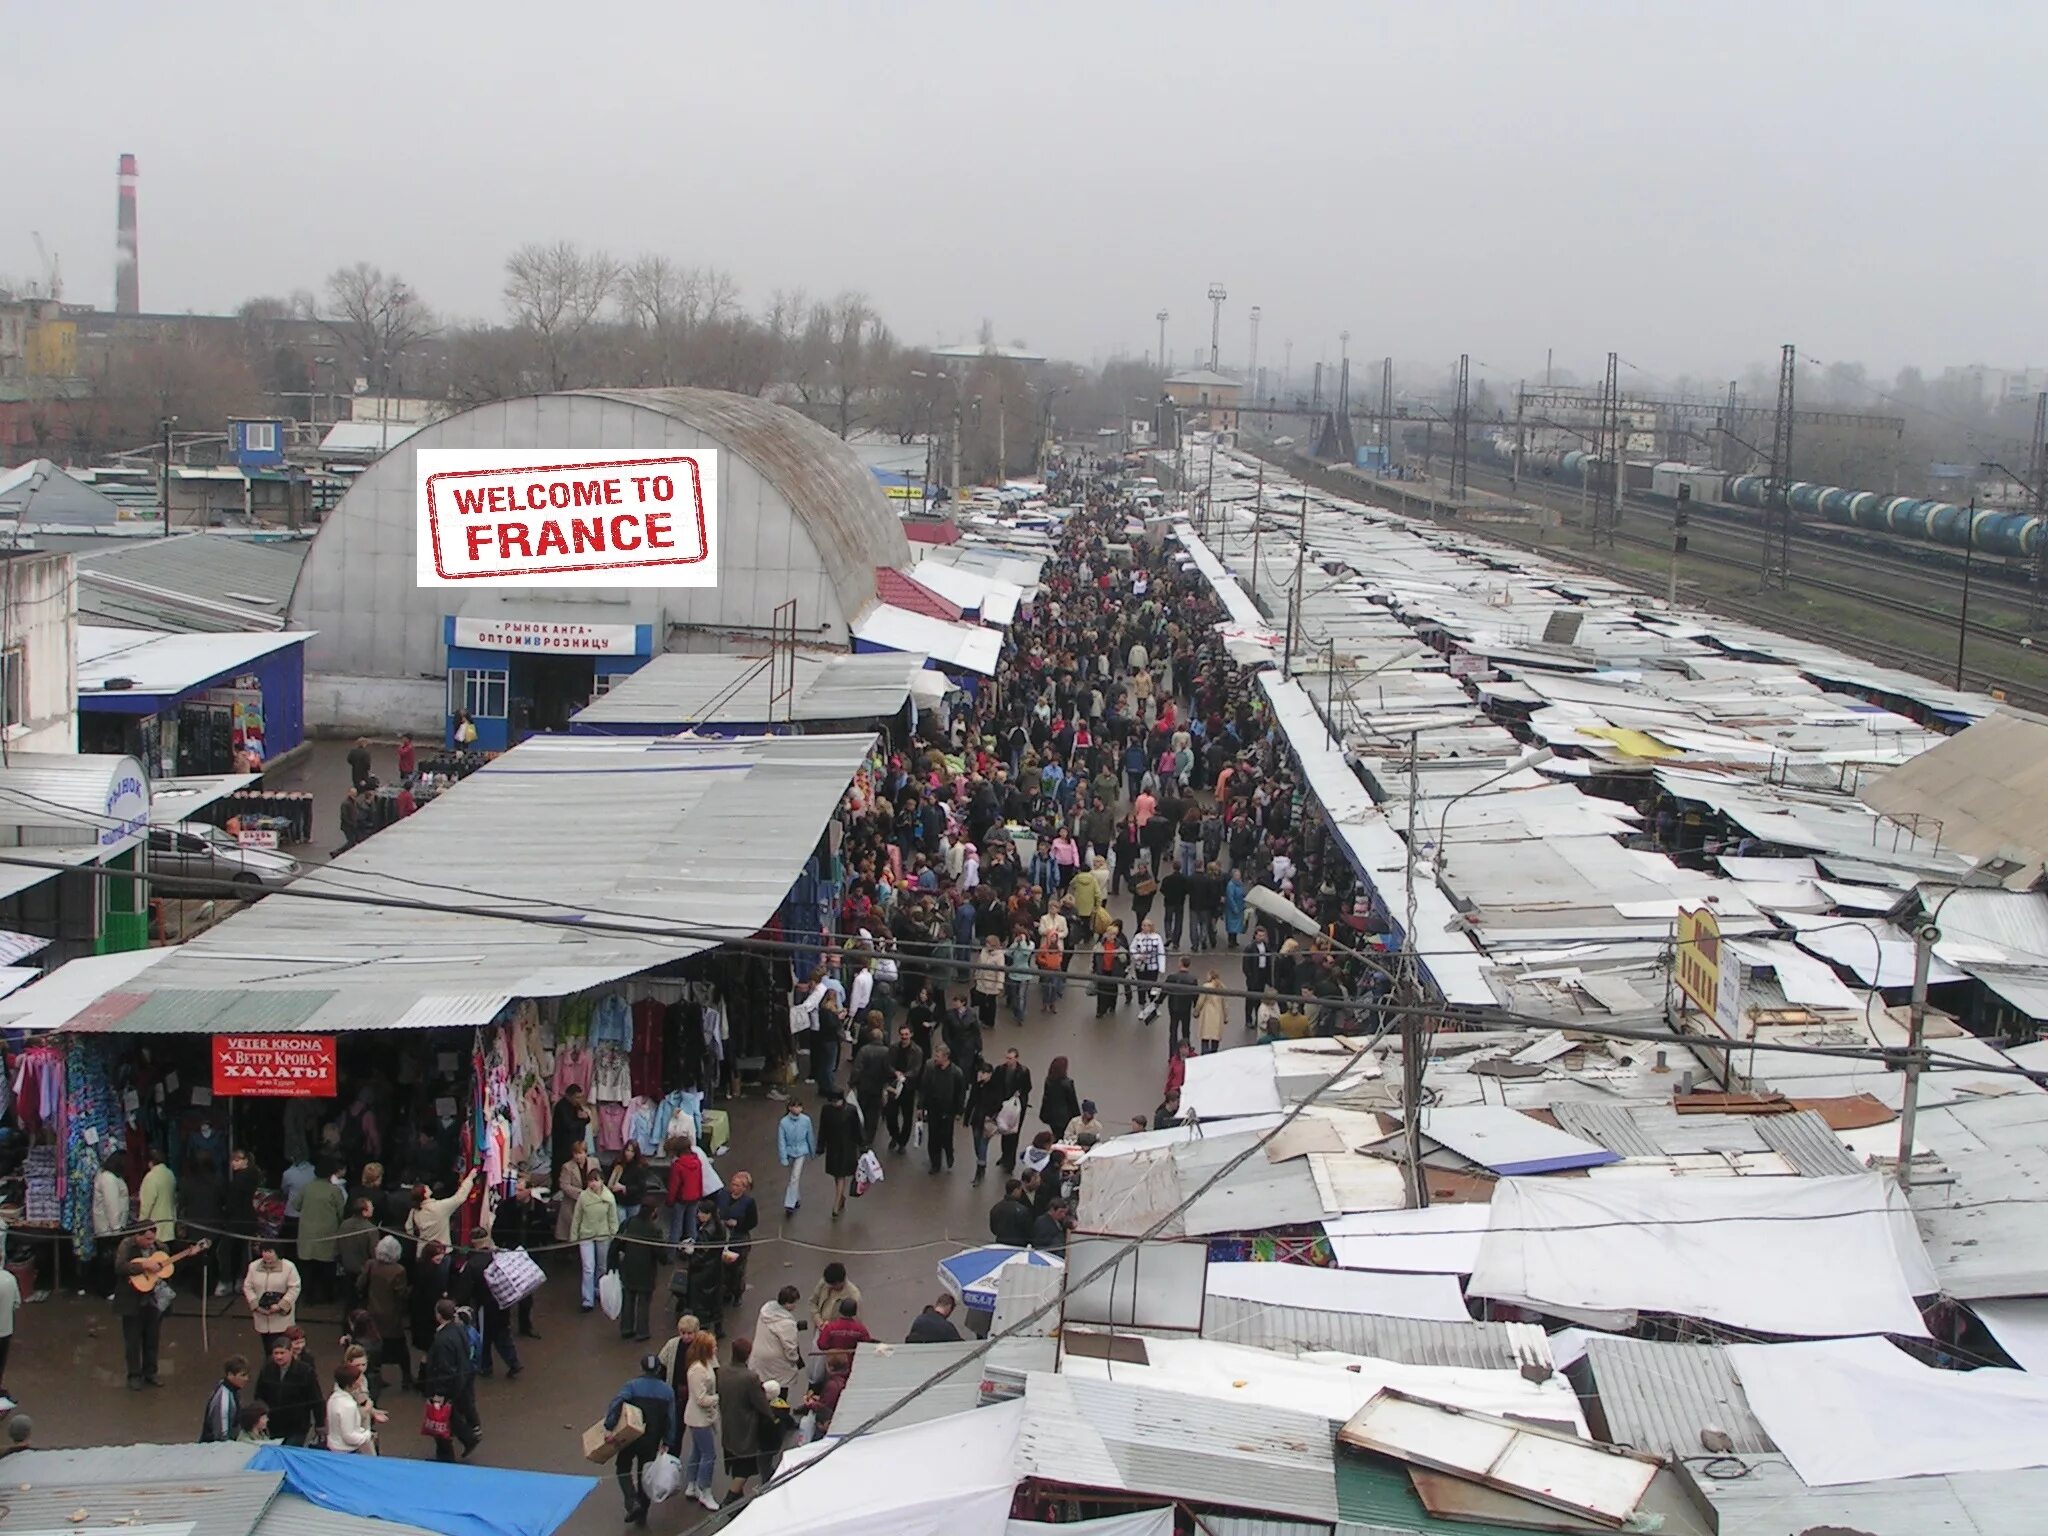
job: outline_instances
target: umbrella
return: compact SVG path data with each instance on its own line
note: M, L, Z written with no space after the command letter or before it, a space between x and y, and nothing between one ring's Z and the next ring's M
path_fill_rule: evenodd
M972 1310L994 1311L1001 1271L1014 1264L1063 1269L1063 1262L1057 1255L993 1243L968 1250L938 1262L938 1276L947 1289Z

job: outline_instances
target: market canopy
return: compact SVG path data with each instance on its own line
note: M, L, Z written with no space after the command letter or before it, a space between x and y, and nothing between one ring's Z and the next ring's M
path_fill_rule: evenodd
M359 1517L384 1518L401 1512L407 1521L447 1536L549 1536L571 1516L598 1481L592 1478L460 1465L387 1456L357 1456L271 1445L259 1450L248 1462L250 1472L281 1472L289 1489L321 1508Z
M539 738L506 752L405 820L187 943L165 951L149 972L96 992L43 1024L121 1033L327 1032L369 1028L483 1026L513 998L559 996L594 987L754 934L772 918L803 869L873 740L869 735L704 740ZM16 1014L42 1009L37 994L65 975L66 967L5 1001Z

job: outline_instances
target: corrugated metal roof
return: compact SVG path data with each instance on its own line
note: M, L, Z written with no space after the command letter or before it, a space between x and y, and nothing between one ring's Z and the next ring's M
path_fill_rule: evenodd
M1981 859L2016 852L2036 863L2048 856L2048 723L2038 717L2000 710L1909 762L1891 770L1862 789L1863 798L1881 812L1939 817L1943 845Z
M77 553L78 603L81 621L179 632L215 632L280 626L311 540L260 542L212 533L187 533L168 538L110 541L107 546Z
M876 595L880 601L946 621L957 621L964 615L962 607L933 588L902 572L884 567L876 570Z
M120 991L157 999L150 1013L126 1008L123 1026L206 1032L249 1010L288 1010L298 1027L319 1031L391 1026L426 998L546 995L565 976L584 986L633 974L755 932L784 900L872 741L870 737L837 735L717 740L541 738L505 753L421 810L323 868L321 888L412 902L468 891L467 905L559 920L541 924L405 907L305 901L258 902L180 947ZM264 996L325 992L325 999L308 1013L301 998ZM14 1008L39 990L30 987L5 1003Z
M1029 1378L1019 1457L1040 1479L1078 1487L1125 1491L1328 1522L1337 1519L1332 1424L1321 1416L1267 1409L1248 1415L1240 1404L1107 1381L1035 1373Z
M1629 1157L1656 1158L1711 1152L1747 1154L1776 1153L1799 1175L1814 1177L1861 1174L1865 1167L1849 1153L1819 1115L1808 1110L1779 1115L1681 1115L1669 1104L1641 1105L1559 1102L1550 1107L1562 1127Z
M272 652L307 643L310 631L183 633L79 624L77 634L77 690L80 696L115 696L138 699L138 710L141 698L179 694L215 678L234 673Z
M1258 1131L1218 1134L1212 1131L1167 1147L1091 1162L1091 1175L1082 1181L1079 1223L1087 1231L1136 1234L1177 1206L1259 1137ZM1307 1158L1275 1163L1255 1154L1171 1220L1161 1236L1204 1236L1320 1221L1326 1213Z
M1330 1536L1334 1528L1327 1524L1237 1516L1204 1515L1199 1530L1206 1536Z
M1815 1530L1837 1530L1869 1536L2038 1536L2043 1505L2048 1502L2048 1469L1917 1477L1809 1488L1781 1454L1742 1456L1747 1473L1724 1481L1698 1480L1719 1519L1719 1536L1785 1536Z
M2023 1147L1945 1156L1940 1170L1917 1172L1908 1193L1920 1232L1944 1294L1961 1300L2048 1295L2048 1169L2048 1149Z
M9 1467L5 1526L20 1531L68 1529L75 1510L86 1509L89 1524L111 1524L125 1520L138 1525L191 1522L191 1536L251 1536L282 1486L283 1474L239 1471L217 1476L187 1473L173 1479L96 1481L87 1483L35 1482Z
M1709 1426L1728 1433L1737 1452L1767 1452L1777 1449L1752 1411L1726 1352L1718 1345L1657 1342L1623 1337L1593 1336L1586 1340L1586 1360L1610 1441L1640 1450L1683 1458L1705 1453L1700 1433Z
M594 390L577 392L661 412L713 437L721 448L748 462L784 497L809 533L846 614L853 615L874 598L874 569L910 565L910 546L884 492L859 458L834 434L788 407L750 395L704 389L672 388L643 390Z
M108 813L117 781L131 777L146 786L148 778L137 758L119 754L72 754L15 752L0 767L0 826L44 829L49 835L43 841L66 844L105 844L109 854L135 838L132 832L124 834ZM27 856L42 858L45 852L32 848Z
M141 1444L19 1451L5 1460L8 1483L44 1483L154 1482L196 1477L211 1478L243 1471L260 1447L243 1441L175 1444Z
M1534 1324L1483 1322L1460 1323L1271 1305L1212 1295L1206 1299L1202 1333L1203 1338L1293 1353L1329 1350L1418 1365L1517 1370L1524 1363L1553 1363L1546 1335Z
M577 713L571 727L578 730L648 724L676 730L694 724L767 724L770 720L771 671L766 658L695 653L667 653L656 656ZM904 706L914 674L924 667L923 656L892 652L819 658L796 656L793 697L774 705L774 717L802 721L886 720Z
M360 1516L325 1509L288 1490L280 1491L255 1527L252 1536L440 1536L430 1529L389 1519Z
M851 1373L834 1414L835 1433L843 1434L868 1422L869 1418L981 1347L980 1341L969 1339L956 1344L862 1344L857 1349ZM962 1368L881 1422L878 1428L899 1428L979 1407L988 1398L982 1390L985 1380L996 1386L995 1395L1015 1395L1031 1372L1050 1372L1056 1367L1057 1345L1050 1337L999 1340L980 1363Z
M1017 1337L1050 1336L1059 1328L1060 1316L1056 1310L1027 1325L1022 1320L1058 1297L1064 1284L1065 1271L1047 1266L1013 1264L1004 1268L998 1275L997 1303L992 1316L990 1334L1007 1336L1020 1327L1027 1330Z

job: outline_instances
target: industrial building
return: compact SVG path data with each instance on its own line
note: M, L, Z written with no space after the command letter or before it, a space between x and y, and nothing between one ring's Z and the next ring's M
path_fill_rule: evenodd
M856 622L877 602L877 567L908 567L910 548L886 496L858 455L828 431L784 406L746 396L696 389L578 391L494 402L422 427L363 472L315 537L292 600L290 624L319 632L307 653L309 726L448 732L458 709L470 713L486 750L509 744L519 724L559 727L617 678L663 652L757 650L772 638L778 605L794 600L796 644L813 650L846 651ZM706 588L567 589L539 587L469 593L416 586L416 454L420 449L717 450L721 455L717 586Z

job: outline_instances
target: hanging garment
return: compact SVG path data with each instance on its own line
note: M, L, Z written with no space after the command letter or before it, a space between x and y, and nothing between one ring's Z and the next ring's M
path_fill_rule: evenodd
M608 1045L599 1049L595 1062L591 1095L600 1104L608 1102L622 1104L633 1096L629 1055L624 1049Z
M626 1110L623 1102L604 1102L597 1105L598 1142L600 1150L610 1153L618 1153L626 1143L625 1130Z
M570 1038L563 1041L555 1053L555 1070L553 1078L553 1097L560 1099L572 1085L582 1088L588 1094L592 1086L595 1067L595 1058L587 1043L580 1039Z
M611 994L600 1000L596 1005L590 1029L591 1044L595 1048L615 1046L622 1050L631 1050L633 1036L633 1017L622 996Z

